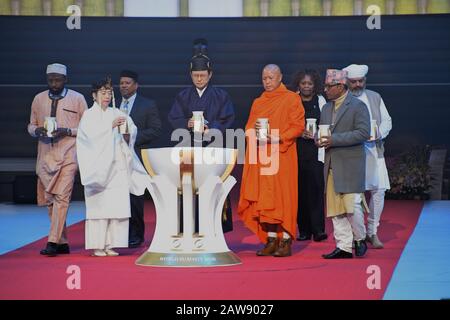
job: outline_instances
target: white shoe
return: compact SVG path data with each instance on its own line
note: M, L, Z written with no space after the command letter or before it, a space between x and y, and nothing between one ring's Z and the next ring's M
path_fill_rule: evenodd
M111 249L105 249L104 251L107 256L118 256L119 254L119 253Z
M94 250L94 251L92 255L98 257L103 257L107 256L107 254L104 250L98 249Z

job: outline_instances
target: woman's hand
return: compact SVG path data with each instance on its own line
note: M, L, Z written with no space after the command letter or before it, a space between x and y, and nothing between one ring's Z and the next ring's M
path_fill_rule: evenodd
M314 134L313 136L312 132L305 130L302 135L301 137L304 139L314 139Z
M116 118L112 123L112 128L114 128L123 124L126 122L126 117L122 116L120 116Z

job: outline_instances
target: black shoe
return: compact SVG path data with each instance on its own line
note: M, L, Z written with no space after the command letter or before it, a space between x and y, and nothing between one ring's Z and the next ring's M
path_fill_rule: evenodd
M137 239L132 239L134 240L130 240L128 246L130 248L137 248L141 246L143 242L143 240Z
M57 254L57 244L52 242L48 242L45 249L42 249L40 252L41 255L45 255L51 257L56 256Z
M70 254L70 249L68 244L58 244L57 247L57 253L60 254Z
M316 242L319 242L327 239L328 237L326 233L318 233L320 234L316 234L313 236L313 240Z
M342 250L338 248L337 247L334 251L328 254L324 254L321 256L325 259L349 259L353 258L353 254Z
M299 237L296 238L297 241L304 241L309 240L311 239L311 235L300 234Z
M357 257L361 257L365 255L367 250L367 245L365 241L366 240L360 240L358 241L354 241L355 249L355 254Z

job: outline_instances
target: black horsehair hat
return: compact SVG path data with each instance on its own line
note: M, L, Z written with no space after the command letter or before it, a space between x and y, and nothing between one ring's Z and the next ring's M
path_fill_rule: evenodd
M190 71L206 71L204 70L211 71L212 69L211 62L208 56L208 51L207 49L208 43L206 39L201 38L199 39L194 40L193 45L193 57L191 58L190 67Z

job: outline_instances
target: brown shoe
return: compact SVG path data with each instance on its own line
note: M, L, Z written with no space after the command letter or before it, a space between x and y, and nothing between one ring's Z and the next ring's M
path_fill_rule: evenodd
M291 256L291 245L292 241L289 237L289 239L280 239L279 243L278 248L274 254L272 255L275 257L284 257Z
M274 254L278 247L278 239L275 237L268 237L267 240L267 242L264 248L260 250L259 249L256 253L257 256L270 256Z
M367 234L366 240L370 242L373 248L377 249L381 249L385 247L384 246L383 244L376 235L368 236Z

